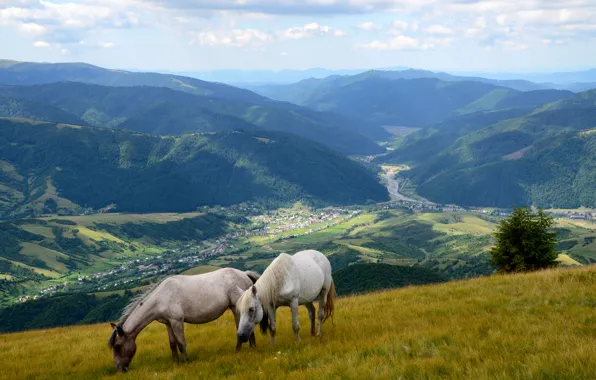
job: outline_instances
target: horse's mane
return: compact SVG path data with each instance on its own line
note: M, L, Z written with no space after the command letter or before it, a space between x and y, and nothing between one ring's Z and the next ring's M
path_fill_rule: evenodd
M254 271L247 270L246 272L245 270L245 274L250 278L253 283L253 284L257 282L261 275L258 273Z
M159 282L150 286L149 288L135 296L123 310L121 316L117 325L117 327L121 327L136 308L142 302L150 295L161 282ZM108 344L111 347L113 347L116 339L117 329L114 329L109 339Z
M266 269L254 285L257 289L257 294L266 312L268 305L276 306L278 299L280 290L283 285L284 281L289 274L292 262L291 261L291 256L282 252ZM240 312L247 312L250 307L251 289L249 288L241 296L237 303L237 310Z

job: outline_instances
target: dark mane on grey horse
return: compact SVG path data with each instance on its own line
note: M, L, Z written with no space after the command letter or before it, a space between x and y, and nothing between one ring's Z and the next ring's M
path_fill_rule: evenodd
M143 292L135 296L123 310L122 314L116 327L121 327L125 323L127 319L130 315L140 303L144 301L149 295L161 282L153 284L147 289ZM114 345L115 341L117 332L117 328L113 330L113 331L109 338L108 345L111 349Z
M245 270L246 275L252 280L253 284L257 282L261 275L258 273L254 271L247 270L246 272Z

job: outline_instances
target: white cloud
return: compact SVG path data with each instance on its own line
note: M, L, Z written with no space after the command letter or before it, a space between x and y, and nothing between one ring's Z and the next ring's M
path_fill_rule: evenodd
M18 26L19 30L27 34L37 35L42 33L46 31L46 27L43 26L35 23L23 23Z
M281 52L280 55L280 56L285 57L289 56L289 53L288 53L284 51L285 52Z
M115 43L111 42L98 42L98 45L99 47L108 49L114 47L115 45Z
M425 43L433 47L442 47L446 48L447 47L451 47L455 39L451 38L428 38L424 40Z
M44 41L39 40L39 41L34 42L33 45L34 47L38 47L42 48L49 47L50 45L50 44Z
M261 45L272 41L274 39L271 35L259 30L253 29L235 29L231 30L218 30L212 31L194 32L191 44L196 44L208 46L243 47Z
M402 20L396 20L392 22L392 25L393 27L403 31L407 30L408 27L408 23Z
M70 43L79 40L81 35L91 32L96 33L106 29L127 28L139 24L139 18L135 13L130 11L128 7L131 3L127 1L115 2L107 0L91 0L79 3L69 2L59 2L55 0L10 0L0 2L0 27L12 28L27 34L43 36L45 40L58 43Z
M447 27L440 25L433 25L424 29L424 32L428 34L441 35L449 35L453 34L453 30Z
M376 40L366 44L359 44L355 46L358 48L368 49L375 50L428 50L434 47L430 44L426 43L422 43L418 40L412 37L401 35L390 39L386 41L382 41Z
M71 54L69 50L65 48L61 49L60 53L63 55L69 55Z
M319 36L332 35L336 37L342 37L346 35L345 31L338 30L326 25L321 25L315 22L308 24L301 27L293 27L276 33L283 39L293 39L295 40L309 38Z
M528 45L521 43L517 41L509 40L497 40L496 43L499 46L508 51L520 51L528 49Z
M367 21L369 22L364 22L357 25L357 28L367 31L371 31L376 30L381 28L373 22Z

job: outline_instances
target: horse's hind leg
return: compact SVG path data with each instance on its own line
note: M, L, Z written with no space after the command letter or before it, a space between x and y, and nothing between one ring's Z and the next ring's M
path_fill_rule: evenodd
M186 347L186 343L184 335L184 322L176 320L170 322L172 330L176 339L180 352L182 355L182 360L185 361L187 360Z
M178 361L178 352L177 341L171 326L169 323L166 323L167 333L168 331L169 342L172 353L172 358L174 361Z
M322 326L324 317L326 301L328 290L324 289L323 289L319 295L319 299L318 318L318 329L317 336L321 336L322 334Z
M305 305L308 311L309 318L311 323L311 336L315 336L315 327L316 311L315 307L313 303L309 303Z
M292 325L296 340L296 342L299 342L300 340L299 334L300 326L298 318L299 306L298 298L294 298L291 303L292 321Z

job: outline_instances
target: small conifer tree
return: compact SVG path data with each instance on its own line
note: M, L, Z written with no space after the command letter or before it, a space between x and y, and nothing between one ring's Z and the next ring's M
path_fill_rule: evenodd
M554 218L541 210L534 212L529 207L514 208L512 216L500 222L495 236L498 242L490 249L491 263L498 268L499 272L522 272L531 271L558 266L556 248L557 241L557 233L549 232L554 222Z

